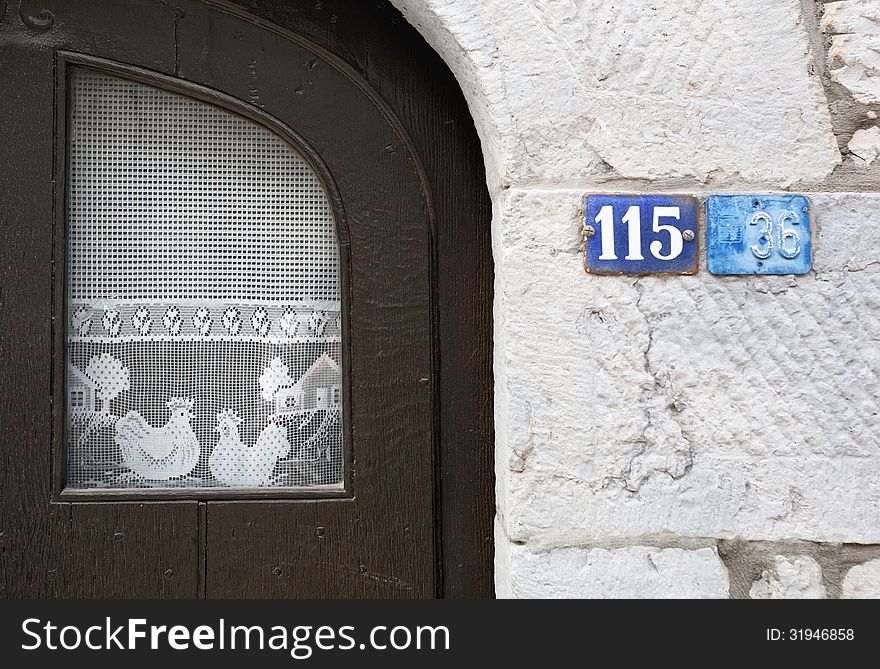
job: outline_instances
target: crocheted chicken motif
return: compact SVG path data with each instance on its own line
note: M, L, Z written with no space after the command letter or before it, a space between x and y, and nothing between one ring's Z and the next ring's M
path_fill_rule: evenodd
M198 461L200 449L199 443L190 423L192 402L185 399L173 399L165 405L171 410L171 417L163 427L153 427L136 411L131 411L117 421L116 426L115 442L120 448L126 465L137 475L148 480L167 480L187 475L192 471Z
M243 420L232 411L225 411L217 415L220 438L209 457L209 465L214 477L225 485L257 487L266 486L271 483L272 474L278 460L288 454L290 449L286 428L272 422L263 429L254 446L250 447L243 443L238 429Z

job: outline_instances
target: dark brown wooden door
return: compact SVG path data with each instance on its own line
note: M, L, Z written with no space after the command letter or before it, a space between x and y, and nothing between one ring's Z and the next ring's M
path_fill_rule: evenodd
M0 377L3 383L0 474L0 595L7 597L410 597L491 596L492 443L490 349L491 266L486 196L476 136L452 76L392 8L357 2L240 2L108 0L0 2L0 165L3 196L0 200ZM71 206L72 81L83 71L173 94L246 120L291 146L315 172L332 207L339 244L341 295L341 350L331 353L341 368L342 475L336 487L71 487L66 427L71 417L67 343L74 316L68 304Z

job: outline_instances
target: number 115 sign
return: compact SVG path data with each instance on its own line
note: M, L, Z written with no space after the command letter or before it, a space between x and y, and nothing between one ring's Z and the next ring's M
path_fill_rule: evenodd
M695 274L697 270L698 246L698 234L697 201L695 197L674 195L646 195L590 194L585 199L584 243L585 247L585 267L587 272L599 274Z

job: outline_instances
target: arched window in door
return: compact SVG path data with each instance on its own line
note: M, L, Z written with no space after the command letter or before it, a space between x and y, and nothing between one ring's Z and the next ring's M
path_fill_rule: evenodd
M317 173L289 143L263 126L208 103L87 67L72 67L70 88L67 282L68 350L66 443L68 488L192 488L337 486L343 481L342 435L340 262L332 208Z

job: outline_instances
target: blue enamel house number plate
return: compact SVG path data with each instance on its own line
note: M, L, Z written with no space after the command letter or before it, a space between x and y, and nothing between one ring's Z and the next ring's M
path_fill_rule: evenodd
M809 199L802 195L718 195L707 198L707 255L709 272L718 275L748 275L761 274L780 275L809 273L811 266L811 228Z
M698 233L697 202L694 197L674 195L645 195L591 194L585 197L584 243L586 272L598 274L695 274L697 270Z

